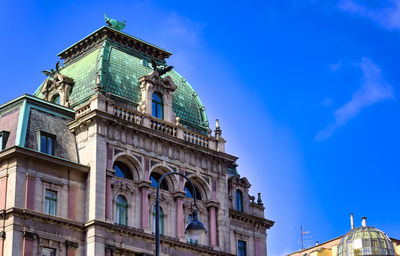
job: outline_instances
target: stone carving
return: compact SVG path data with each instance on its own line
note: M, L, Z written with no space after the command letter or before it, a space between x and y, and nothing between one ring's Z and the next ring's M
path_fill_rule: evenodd
M152 64L154 71L147 75L140 77L139 80L142 98L140 103L138 107L138 110L143 113L152 114L152 96L154 92L159 93L162 97L164 105L164 120L172 123L176 123L176 116L172 109L172 104L174 92L177 88L170 76L164 74L172 70L172 66L163 67L159 67L153 59Z
M69 97L71 93L74 84L74 80L60 73L60 62L58 61L56 65L55 69L45 70L41 72L48 77L44 82L40 92L44 95L44 99L48 101L54 101L54 97L59 96L59 102L53 102L61 105L69 107L70 105Z

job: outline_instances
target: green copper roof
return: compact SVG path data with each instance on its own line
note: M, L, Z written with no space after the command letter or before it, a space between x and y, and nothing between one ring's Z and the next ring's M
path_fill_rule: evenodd
M102 91L111 93L125 100L126 103L133 105L138 104L141 98L141 94L138 80L141 76L146 75L152 72L152 68L144 66L141 59L125 49L118 49L113 43L106 40L100 47L77 60L62 67L60 73L74 79L74 86L72 90L70 98L71 106L75 108L83 103L95 93L96 87L100 87ZM208 129L208 119L204 108L197 94L186 80L175 71L173 70L165 74L170 76L177 87L174 93L174 98L172 108L183 124L204 132ZM41 97L39 88L34 95ZM99 79L100 84L97 83Z

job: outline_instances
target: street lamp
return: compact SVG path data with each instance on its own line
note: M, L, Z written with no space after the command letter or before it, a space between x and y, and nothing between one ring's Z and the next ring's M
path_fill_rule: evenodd
M196 208L196 190L193 184L187 176L178 172L168 172L161 176L161 177L158 181L157 187L156 206L156 256L160 256L160 231L159 218L160 204L159 193L160 189L160 185L166 176L174 174L174 175L178 175L183 177L191 184L193 193L194 204L193 206L192 219L185 229L185 233L189 236L190 239L197 240L201 237L202 234L208 232L204 224L198 220L198 216Z

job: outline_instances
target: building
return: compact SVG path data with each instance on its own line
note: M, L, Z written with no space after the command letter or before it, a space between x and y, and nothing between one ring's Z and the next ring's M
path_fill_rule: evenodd
M161 185L161 239L162 255L233 255L266 256L266 232L275 222L264 218L264 207L259 194L257 200L249 194L250 182L236 172L236 157L225 152L225 140L218 122L214 134L210 129L205 109L196 93L187 81L165 64L170 52L120 31L126 24L107 18L108 25L97 30L60 53L63 64L43 73L48 76L33 95L24 95L0 106L0 203L1 223L0 256L67 255L153 255L155 217L154 204L158 179L167 172L176 171L186 175L195 183L196 192L179 176L168 176ZM208 227L208 233L198 240L188 240L184 233L185 224L190 218L194 191L198 196L199 219Z
M400 256L400 240L388 237L384 232L374 227L367 226L366 217L362 217L362 223L361 227L354 228L353 216L351 213L351 230L346 234L328 241L321 243L316 242L315 246L297 251L287 255L290 256L365 256L369 255L374 256L380 255L381 256Z

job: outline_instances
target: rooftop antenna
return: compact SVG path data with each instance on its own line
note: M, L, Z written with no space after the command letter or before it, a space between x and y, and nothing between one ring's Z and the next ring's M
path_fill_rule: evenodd
M300 237L301 249L304 249L304 242L310 242L311 237L309 236L305 236L305 235L310 233L309 231L305 231L304 227L302 226L298 227L300 228Z

